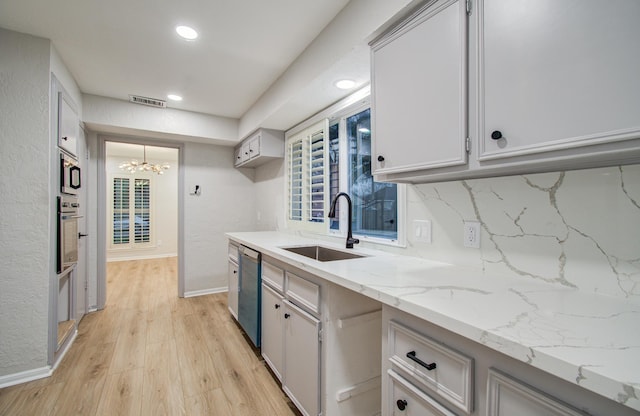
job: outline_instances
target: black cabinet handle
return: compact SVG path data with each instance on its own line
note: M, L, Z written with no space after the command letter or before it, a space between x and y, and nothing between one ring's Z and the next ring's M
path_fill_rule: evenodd
M426 363L420 359L416 357L416 353L415 351L411 351L406 354L406 357L417 363L425 368L429 371L430 371L436 368L436 363Z
M61 138L63 139L62 140L66 141L69 139L67 138L69 137L65 136Z
M404 411L406 409L407 405L408 404L406 400L400 399L395 403L400 411Z
M290 314L286 313L284 315L285 320L286 318L287 320L290 316Z
M237 274L239 272L237 270L233 270L233 274Z
M80 233L79 231L78 236L78 238L87 237L88 235L89 234Z
M380 162L382 162L386 159L381 155L380 154L377 158L377 160Z
M502 138L503 136L501 132L497 130L491 133L491 138L494 140L498 140Z
M276 304L274 305L275 309L279 309L280 307L280 305L278 304Z

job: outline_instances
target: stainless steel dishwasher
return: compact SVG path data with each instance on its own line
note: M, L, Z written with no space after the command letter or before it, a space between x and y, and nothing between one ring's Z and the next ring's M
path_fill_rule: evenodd
M261 319L260 315L261 307L261 257L260 253L244 246L239 246L239 272L238 309L238 321L248 336L256 347L260 347L260 333Z

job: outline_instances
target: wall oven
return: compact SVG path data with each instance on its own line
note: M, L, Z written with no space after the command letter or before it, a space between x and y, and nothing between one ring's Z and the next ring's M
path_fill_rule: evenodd
M78 197L73 196L58 196L58 233L57 256L57 273L61 273L68 268L76 264L78 260L78 241L79 235L78 231L79 207Z
M60 151L60 185L61 187L60 192L64 194L77 195L81 186L81 171L77 160L70 156Z

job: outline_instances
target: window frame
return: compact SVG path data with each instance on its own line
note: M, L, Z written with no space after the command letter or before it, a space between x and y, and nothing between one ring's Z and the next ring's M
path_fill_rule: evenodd
M325 218L331 203L329 155L330 141L330 127L337 122L339 123L339 185L338 192L349 192L349 172L344 165L348 159L348 150L346 128L346 119L371 107L369 87L359 91L302 123L292 129L287 133L285 142L288 150L289 143L304 134L308 134L309 130L323 123L325 130ZM289 162L287 150L286 154L285 187L286 203L285 222L289 229L312 232L324 235L343 238L347 236L348 208L346 203L340 203L338 213L339 229L331 230L331 221L326 221L309 226L302 221L290 220L289 209L291 203L289 189ZM354 237L359 239L363 242L400 247L406 247L406 184L396 184L397 194L397 234L396 239L389 239L354 233Z
M147 249L156 247L154 236L155 234L155 182L153 174L142 172L137 172L133 174L113 172L109 174L109 191L108 196L109 200L108 225L108 244L109 250L126 250ZM125 244L114 244L114 226L113 222L114 214L114 180L117 178L129 179L129 219L130 223L129 230L129 242ZM135 180L149 180L149 207L148 211L149 217L149 242L135 242L135 227L131 225L131 218L135 218L136 209L135 206Z

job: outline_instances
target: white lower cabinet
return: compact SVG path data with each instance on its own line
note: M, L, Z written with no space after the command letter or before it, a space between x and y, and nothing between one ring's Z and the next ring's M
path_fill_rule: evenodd
M278 379L282 381L283 372L284 346L284 332L283 299L281 294L263 282L262 285L262 308L261 315L262 323L261 354Z
M371 416L380 414L381 396L381 365L380 360L381 316L380 303L350 290L340 287L280 261L263 256L262 265L263 276L262 295L262 330L261 349L265 361L282 384L282 388L304 416Z
M402 415L513 416L628 416L637 415L636 411L613 400L593 393L575 384L561 379L521 361L516 360L483 345L448 331L441 327L395 308L384 305L382 315L382 416Z
M283 308L284 326L284 366L283 389L304 415L320 415L320 397L319 393L320 367L320 342L319 337L320 321L289 302L285 299Z
M228 249L228 300L227 298L229 311L236 320L238 319L238 297L239 279L238 254L238 246L234 244L229 244Z

